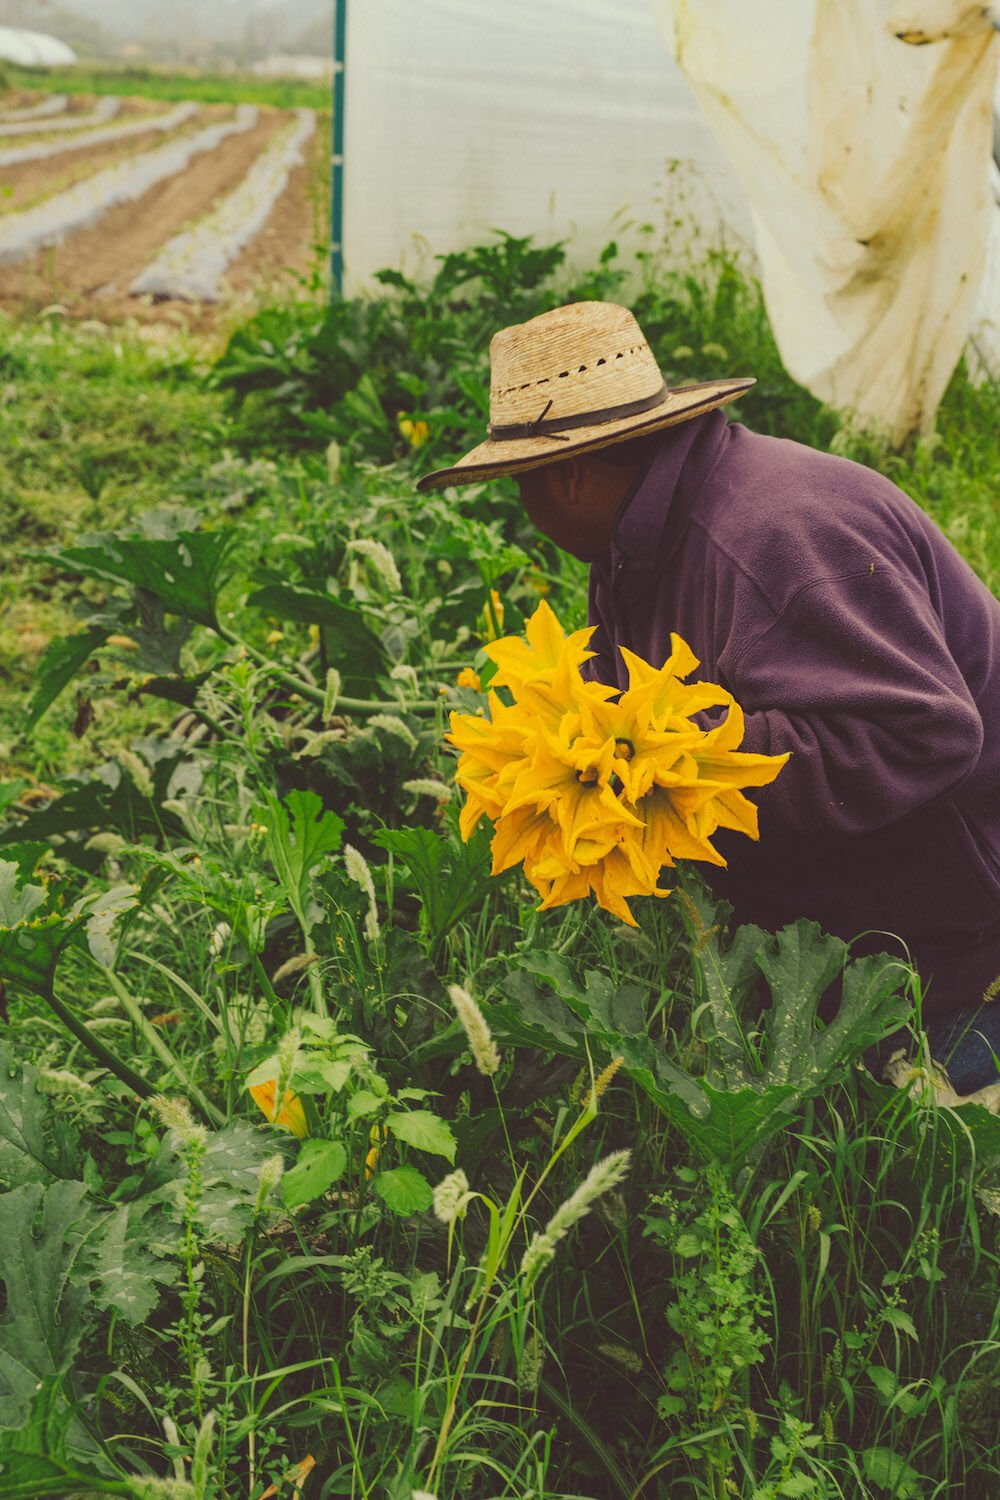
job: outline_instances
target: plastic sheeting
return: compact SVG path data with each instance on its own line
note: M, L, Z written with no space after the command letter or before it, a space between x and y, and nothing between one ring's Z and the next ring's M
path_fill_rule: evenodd
M43 131L47 133L81 130L103 124L115 116L121 108L121 99L110 96L99 99L93 110L86 114L69 114L57 119L46 119L41 122L20 120L12 123L0 122L0 136L8 137L23 134L37 134Z
M217 148L226 137L254 128L260 115L255 106L239 105L233 119L207 128L190 137L168 142L155 149L105 168L71 188L32 208L0 218L0 262L18 261L44 246L59 242L68 234L91 226L109 209L119 204L136 200L156 184L183 171L195 155Z
M651 0L668 40L752 205L764 291L781 354L791 373L821 398L898 438L915 429L926 430L977 316L983 357L990 358L1000 321L1000 226L991 184L992 104L999 46L989 6L964 0Z
M67 45L51 35L18 28L0 27L0 59L24 66L49 67L75 63L77 59L75 52Z
M141 134L153 132L161 133L180 127L197 113L199 105L187 101L160 115L143 117L125 124L88 132L81 136L37 142L21 147L0 150L0 167L11 166L25 162L46 159L101 144L120 141Z
M433 256L483 243L497 228L545 244L568 236L571 261L590 267L607 241L640 243L637 225L650 223L656 246L672 241L679 260L689 246L675 220L701 222L706 238L716 238L724 223L751 230L746 202L685 81L664 44L648 0L493 0L489 6L456 0L358 0L348 5L343 242L346 291L361 291L379 268L392 267L411 275L427 270ZM697 174L677 169L677 162L695 163Z
M252 166L241 183L200 223L170 240L147 268L132 282L131 294L217 302L225 270L266 223L289 178L292 168L303 161L302 149L315 131L316 118L314 110L300 109L295 125L279 134Z

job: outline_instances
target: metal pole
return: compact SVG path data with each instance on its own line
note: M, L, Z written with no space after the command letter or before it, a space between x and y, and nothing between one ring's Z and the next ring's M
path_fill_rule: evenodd
M334 48L332 92L331 252L330 259L331 281L331 300L342 296L343 271L343 187L344 165L344 132L346 71L345 67L347 0L335 0L334 15Z

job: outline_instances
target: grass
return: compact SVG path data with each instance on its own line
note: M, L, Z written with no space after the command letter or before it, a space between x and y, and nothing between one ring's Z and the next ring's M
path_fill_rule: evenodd
M0 1278L8 1289L4 1332L54 1414L41 1442L26 1419L30 1399L0 1390L0 1462L9 1427L26 1463L63 1463L145 1500L149 1476L183 1475L200 1500L279 1488L279 1500L346 1494L446 1500L669 1500L670 1496L875 1500L997 1490L1000 1131L985 1110L950 1111L874 1082L856 1066L858 1039L796 1101L738 1088L715 1030L705 977L728 941L692 899L637 903L637 933L582 902L542 914L516 876L491 880L483 847L462 844L443 796L454 766L442 742L447 708L477 706L454 677L478 653L488 589L499 589L508 629L536 605L539 587L567 621L581 616L584 576L530 531L508 485L415 500L412 480L476 433L486 340L516 248L502 257L475 252L480 278L380 303L325 311L317 295L267 308L223 349L171 333L42 322L0 325L3 523L50 556L11 564L4 586L0 696L7 775L42 776L69 800L30 796L6 812L4 851L40 874L16 881L0 860L0 956L10 987L0 1141ZM931 437L896 455L847 430L783 374L755 289L730 266L646 276L638 311L671 378L753 369L761 380L744 420L876 463L927 507L992 587L999 587L997 392L955 375ZM81 528L153 530L167 549L175 510L197 536L231 538L209 624L157 612L157 590L176 580L186 541L137 590L50 557ZM111 612L117 643L100 649L27 738L20 734L44 639ZM766 1126L751 1152L717 1150L667 1086L649 1088L650 1058ZM748 1060L767 1059L769 1016L810 1004L800 971L762 1014L756 992L731 991ZM255 1077L297 1090L310 1138L268 1125L246 1089ZM478 1068L448 990L457 983L479 1002L500 1051L499 1069ZM196 710L137 688L171 653ZM24 940L63 938L53 982L25 979ZM474 1195L445 1224L429 1194L456 1166ZM31 1285L31 1316L59 1334L40 1355L17 1267L64 1267ZM536 306L572 293L554 261L524 296ZM428 444L413 450L396 418L427 420ZM343 694L384 702L384 714L343 713ZM632 1153L621 1183L599 1164ZM349 322L354 364L337 358ZM74 1448L70 1411L91 1437ZM607 265L587 285L612 293Z
M329 85L291 79L265 79L251 73L227 73L187 72L140 65L104 65L86 63L40 70L7 63L4 68L9 87L41 91L142 96L161 100L227 104L246 103L285 109L308 107L328 111L332 105Z

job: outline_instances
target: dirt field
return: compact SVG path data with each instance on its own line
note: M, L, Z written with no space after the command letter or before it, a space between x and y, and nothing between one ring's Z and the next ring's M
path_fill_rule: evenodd
M314 244L325 218L322 164L329 148L322 120L308 145L306 163L294 169L266 224L228 269L221 303L210 305L132 297L128 286L169 239L204 218L241 180L270 141L294 119L288 111L263 108L256 126L193 158L185 171L154 186L139 200L107 210L93 227L70 234L62 244L50 246L22 261L0 265L0 309L27 314L58 302L74 317L115 321L132 317L144 322L163 320L206 326L277 285L308 274L314 260ZM173 133L144 132L123 142L81 149L0 170L0 217L30 207L89 177L107 166L232 116L227 106L202 106L195 118ZM162 113L165 107L144 99L125 102L119 120Z

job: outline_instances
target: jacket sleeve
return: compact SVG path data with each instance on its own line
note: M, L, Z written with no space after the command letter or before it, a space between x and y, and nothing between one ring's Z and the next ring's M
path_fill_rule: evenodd
M974 770L983 748L983 723L966 681L948 649L940 622L920 582L884 564L847 575L804 584L772 622L751 638L727 671L727 683L747 715L743 751L775 754L791 751L789 764L760 797L762 818L791 832L855 834L876 830L945 796Z

